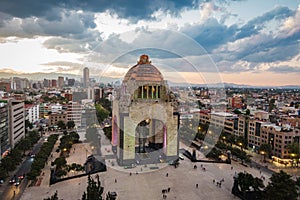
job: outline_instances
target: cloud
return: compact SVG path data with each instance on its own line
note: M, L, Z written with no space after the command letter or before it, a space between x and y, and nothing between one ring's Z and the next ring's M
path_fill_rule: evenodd
M293 11L287 7L281 7L279 6L270 11L265 13L261 16L255 18L251 20L237 30L237 33L235 37L236 40L239 39L251 36L257 34L264 28L265 28L266 23L269 22L274 19L275 20L279 20L277 21L283 20L293 15L294 13L294 11Z
M203 23L199 24L192 25L188 24L181 29L180 31L186 34L196 40L205 50L209 52L223 44L225 44L232 39L237 27L234 25L229 27L223 24L220 24L217 19L213 18L210 18Z
M82 10L86 12L104 12L108 10L111 12L118 14L119 17L124 18L138 19L145 18L150 18L153 12L159 10L170 13L175 15L179 13L180 10L190 8L198 7L199 1L191 0L182 1L170 0L162 1L158 0L150 1L141 1L135 0L129 1L117 0L113 1L109 0L101 0L103 1L95 0L84 1L76 0L75 1L69 0L58 0L60 1L46 0L42 1L30 0L25 1L21 0L17 0L13 2L9 0L2 0L0 3L0 12L4 12L13 16L21 18L36 17L40 17L45 18L48 20L57 20L60 16L55 12L57 8L67 9L72 10Z
M275 72L276 73L300 73L300 67L290 66L272 66L274 67L270 67L267 71Z

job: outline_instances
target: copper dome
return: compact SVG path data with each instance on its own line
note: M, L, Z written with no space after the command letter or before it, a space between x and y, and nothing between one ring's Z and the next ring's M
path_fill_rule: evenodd
M141 54L140 59L136 65L129 69L124 78L124 81L133 80L138 81L161 82L164 80L162 75L160 71L154 66L151 63L151 61L149 61L149 57L146 55L142 55Z

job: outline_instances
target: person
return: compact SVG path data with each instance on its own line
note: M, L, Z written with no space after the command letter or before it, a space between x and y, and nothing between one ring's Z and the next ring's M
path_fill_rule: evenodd
M117 179L115 179L115 183L117 183Z
M166 177L168 177L168 173L166 173Z
M213 179L213 183L215 183L215 179Z
M198 182L196 185L196 188L198 188Z
M130 177L132 175L131 171L130 173Z

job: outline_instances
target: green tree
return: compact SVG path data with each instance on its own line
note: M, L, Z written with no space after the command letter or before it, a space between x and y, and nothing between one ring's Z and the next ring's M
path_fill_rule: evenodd
M245 114L248 115L250 115L250 110L248 109L247 108Z
M25 120L25 128L27 131L27 128L32 129L33 128L33 124L28 120Z
M104 189L101 185L98 174L97 176L96 174L96 182L89 174L88 179L88 184L87 189L82 196L82 200L102 200L102 194Z
M231 145L235 143L235 136L230 134L227 134L226 139L225 139L228 144L229 142L230 146L233 146Z
M255 196L253 196L253 199L261 199L262 195L263 188L265 187L262 180L256 177L254 178L252 174L240 172L238 175L237 179L238 183L238 186L243 194L250 191L255 191Z
M236 144L241 147L242 150L247 144L247 143L246 139L242 136L238 136L236 139Z
M66 129L66 126L64 121L61 120L57 122L58 129L59 128L62 130Z
M299 145L298 143L292 143L288 145L287 148L290 155L292 159L296 161L297 166L298 166L299 160L299 156L300 152Z
M72 121L68 121L67 124L67 128L69 129L73 129L75 127L75 123L72 119Z
M264 163L265 161L265 157L266 155L270 155L272 151L271 145L266 143L262 143L264 144L261 144L259 148L260 154L262 154L264 158Z
M298 196L296 185L296 183L295 181L291 179L291 176L281 170L279 173L273 173L270 179L271 181L267 187L266 186L265 195L265 199L268 200L280 200L285 199L292 200L296 200Z
M59 168L60 168L65 166L67 162L65 158L66 157L59 157L55 159L54 163L58 169Z
M100 123L104 121L104 119L108 118L110 113L109 111L105 109L102 105L98 104L95 104L96 111L96 115L99 122Z

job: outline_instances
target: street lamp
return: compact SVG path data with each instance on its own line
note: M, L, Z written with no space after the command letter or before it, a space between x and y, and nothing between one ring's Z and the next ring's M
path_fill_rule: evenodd
M200 133L201 129L200 125L199 127L198 125L198 133Z
M265 162L265 152L263 151L261 151L261 155L263 156L263 162Z
M226 139L226 137L225 136L222 137L223 141L224 143Z
M291 153L292 161L292 168L294 164L294 157L297 155L293 153Z
M243 143L239 142L238 144L241 148L242 151L242 149Z

